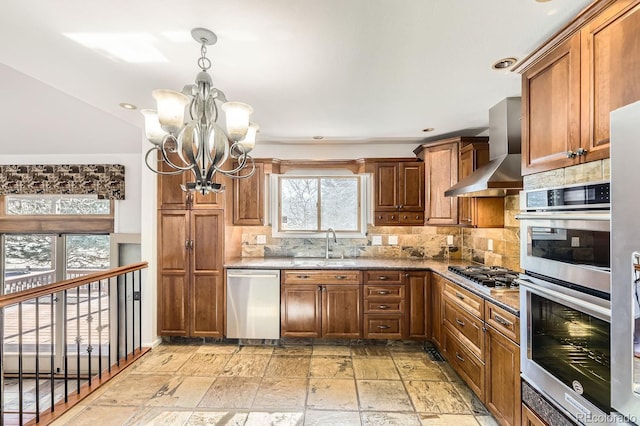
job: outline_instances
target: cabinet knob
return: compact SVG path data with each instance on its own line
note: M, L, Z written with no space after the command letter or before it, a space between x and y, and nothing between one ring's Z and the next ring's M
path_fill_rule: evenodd
M388 276L378 276L378 280L387 280L389 279Z
M308 279L309 277L309 275L298 275L297 278L302 279Z
M382 290L378 291L378 294L382 295L386 295L390 293L390 292L385 290Z
M387 305L380 305L379 304L378 309L383 309L381 310L388 309L389 309L389 306Z
M380 325L379 324L378 329L388 329L391 327L387 325Z
M576 150L576 154L579 156L585 156L587 153L589 151L583 148L579 148Z
M403 205L399 205L398 208L401 209L404 207Z
M575 152L571 150L570 150L566 152L566 157L570 159L573 158L574 158L578 155L577 152Z

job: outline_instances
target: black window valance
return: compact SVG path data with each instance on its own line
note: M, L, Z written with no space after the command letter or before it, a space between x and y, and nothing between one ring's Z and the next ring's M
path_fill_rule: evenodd
M100 199L108 199L121 200L125 199L125 173L123 165L113 164L89 164L87 165L0 165L0 194L95 194Z

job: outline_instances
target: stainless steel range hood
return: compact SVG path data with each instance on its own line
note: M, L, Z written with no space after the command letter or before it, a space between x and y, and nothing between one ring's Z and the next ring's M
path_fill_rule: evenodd
M505 196L508 191L522 189L521 162L521 97L510 97L503 100L489 110L489 130L490 162L479 168L470 175L445 191L445 196L488 197Z

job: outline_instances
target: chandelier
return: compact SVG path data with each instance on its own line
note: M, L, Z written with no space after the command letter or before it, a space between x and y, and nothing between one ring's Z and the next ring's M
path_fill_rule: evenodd
M146 109L141 111L145 119L145 136L153 145L145 155L145 163L150 170L161 175L175 175L189 172L193 175L191 181L181 185L183 191L206 193L224 191L224 185L213 181L215 174L219 173L234 179L251 177L255 171L255 162L248 153L254 148L258 126L248 120L253 110L251 106L240 102L229 102L222 91L213 87L212 78L207 72L211 66L211 62L206 56L208 45L216 44L217 36L212 31L202 28L194 28L191 32L192 37L201 45L201 56L196 63L201 70L196 77L195 84L186 85L181 93L165 89L153 90L152 95L157 103L157 110ZM219 108L223 111L226 119L226 133L218 124ZM225 170L221 168L230 157L237 162L237 167ZM157 167L153 167L149 162L153 152L157 153Z

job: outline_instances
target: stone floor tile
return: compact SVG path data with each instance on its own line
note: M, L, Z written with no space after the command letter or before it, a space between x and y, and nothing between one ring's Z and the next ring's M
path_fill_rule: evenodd
M273 355L280 355L301 356L311 356L313 351L313 346L305 346L299 345L301 346L283 346L274 348Z
M353 379L310 379L307 397L307 407L314 409L341 410L358 410L358 406L355 382Z
M187 422L192 413L190 410L174 410L167 408L153 407L149 407L145 409L138 410L133 417L128 420L124 425L131 426L137 425L154 426L182 426Z
M382 358L364 357L353 357L352 361L355 377L357 379L378 379L399 380L400 378L394 362L391 357Z
M256 355L252 354L242 355L238 353L233 355L229 361L226 364L220 376L254 377L262 377L264 374L270 359L270 355Z
M252 405L260 383L261 378L229 377L218 377L203 397L197 407L201 408L230 409L249 409Z
M304 412L250 412L246 421L245 426L302 426L304 422Z
M396 413L392 412L388 413L378 412L362 412L362 426L420 426L420 421L415 413Z
M361 425L360 413L356 411L338 411L316 410L308 409L305 413L304 426L325 426L329 425L334 426L356 426Z
M311 356L310 373L310 377L323 378L354 378L354 372L352 364L352 358L349 356Z
M452 382L453 386L460 395L465 403L467 404L473 414L477 416L484 416L489 415L489 412L480 400L471 390L465 383L461 382Z
M349 346L329 345L314 345L312 355L315 356L340 356L351 357L351 350Z
M141 373L147 372L156 374L159 373L173 373L179 370L195 351L197 349L189 347L192 349L188 352L173 352L165 350L159 351L154 351L141 358L141 363L135 363L132 367L132 372Z
M172 376L167 375L137 374L128 376L128 380L120 381L109 387L107 391L95 400L93 404L102 405L135 406L144 404L149 400L166 384L170 381Z
M478 423L474 417L475 416L470 415L442 414L420 414L420 418L422 425L437 426L449 426L453 425L458 426L478 426Z
M204 376L216 376L221 374L224 370L225 366L232 356L231 354L198 353L195 353L178 370L177 374L185 375Z
M400 380L357 380L356 383L361 410L372 411L400 412L413 411L413 407L403 384Z
M478 423L482 426L499 426L499 423L490 415L485 415L481 416L476 416L475 418Z
M403 380L422 380L447 381L447 378L439 366L437 362L430 361L424 358L417 359L407 358L394 358L394 362L398 369L400 375Z
M272 355L274 350L274 346L240 346L240 347L237 353L244 355L252 354L255 355Z
M186 423L186 426L207 426L214 425L237 426L243 426L247 420L248 413L244 412L222 411L218 412L202 411L194 411L191 415Z
M205 394L214 382L215 378L211 377L173 376L170 380L159 389L146 404L149 406L174 407L180 407L193 408L197 406Z
M471 411L452 384L447 382L425 381L410 381L405 383L409 395L417 412L424 413L443 413L466 414L471 414Z
M82 406L78 412L70 411L66 413L55 422L56 425L83 426L93 426L98 425L103 426L120 426L126 423L128 419L132 417L136 411L138 407L128 406L119 406L115 407L99 406Z
M231 355L236 353L241 348L236 344L206 344L201 346L197 349L195 353L202 354L224 354Z
M309 377L311 356L299 356L279 355L277 356L272 356L270 360L265 373L265 377Z
M354 357L390 357L391 354L387 347L382 345L356 345L351 347L351 355Z
M289 410L294 410L303 411L305 406L308 378L263 378L258 390L252 406L252 410L263 409L276 411Z

